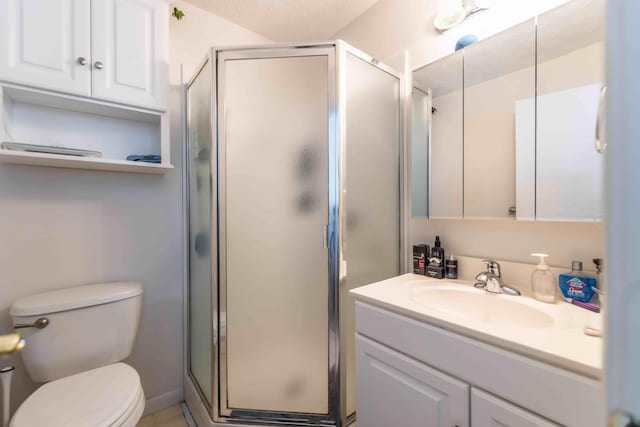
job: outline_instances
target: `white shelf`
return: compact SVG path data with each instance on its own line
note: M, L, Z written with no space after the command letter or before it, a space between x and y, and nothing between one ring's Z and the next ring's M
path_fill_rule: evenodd
M28 152L0 149L0 163L92 170L152 174L163 174L172 169L169 146L169 114L85 98L16 85L1 83L0 88L0 141L14 141L30 144L67 147L102 152L103 158L80 157L56 154ZM160 154L163 163L157 164L123 160L130 154Z
M155 123L159 123L163 113L132 106L123 105L79 96L60 93L34 88L7 83L2 83L1 89L3 96L13 101L59 109L77 112L100 115L108 117Z
M174 168L172 164L166 164L162 163L158 164L99 158L83 157L41 153L14 151L0 149L0 163L4 163L24 165L67 168L137 173L152 174L163 174Z

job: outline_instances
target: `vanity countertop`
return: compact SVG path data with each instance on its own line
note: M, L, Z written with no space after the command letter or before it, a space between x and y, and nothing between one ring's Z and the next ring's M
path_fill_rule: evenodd
M602 316L562 301L552 304L541 303L527 296L494 295L474 288L472 282L457 280L440 280L413 274L406 274L351 290L351 294L357 300L395 312L449 331L463 335L594 379L602 379L602 338L584 335L584 327L600 325Z

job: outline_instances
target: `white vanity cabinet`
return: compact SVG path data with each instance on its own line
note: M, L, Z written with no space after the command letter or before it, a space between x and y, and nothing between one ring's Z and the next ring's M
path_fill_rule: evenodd
M358 408L358 425L370 427L387 427L391 426L414 427L467 427L469 418L469 386L461 381L427 366L362 336L356 336Z
M161 0L0 0L0 80L44 89L162 111L166 110L166 101L168 86L168 32L169 6L167 1Z
M599 427L604 419L604 398L602 382L468 337L448 330L444 324L433 325L400 313L359 300L356 293L357 424L367 427L401 426L406 427L485 427L496 426L519 427Z
M559 425L548 421L543 418L480 390L474 388L471 392L471 411L472 427L487 427L491 426L514 427L560 427Z

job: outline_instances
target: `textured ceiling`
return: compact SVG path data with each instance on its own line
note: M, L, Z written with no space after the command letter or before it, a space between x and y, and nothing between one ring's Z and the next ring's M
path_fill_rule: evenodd
M273 40L277 42L320 41L327 40L377 2L379 0L187 0L188 2Z

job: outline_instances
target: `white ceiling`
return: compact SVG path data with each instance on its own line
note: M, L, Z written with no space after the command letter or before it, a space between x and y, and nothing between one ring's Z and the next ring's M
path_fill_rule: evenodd
M278 42L295 42L324 41L330 38L377 2L379 0L187 0L188 2L264 36Z

